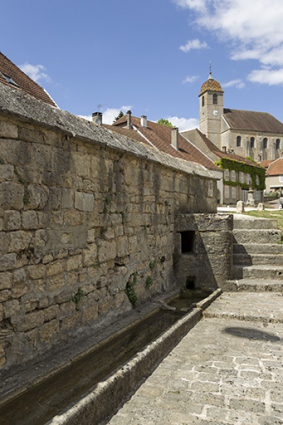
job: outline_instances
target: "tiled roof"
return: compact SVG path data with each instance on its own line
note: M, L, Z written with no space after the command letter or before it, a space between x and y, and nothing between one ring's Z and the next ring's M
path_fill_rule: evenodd
M197 132L205 143L211 152L212 152L220 158L226 158L233 159L237 161L244 162L245 164L254 166L259 168L263 168L260 165L252 161L251 161L244 157L237 155L233 153L225 152L222 151L218 148L201 132L197 129L196 130Z
M46 93L44 89L35 82L22 71L14 64L4 55L0 51L0 82L10 86L21 90L27 94L32 96L48 104L53 106L57 106L50 96Z
M260 165L263 167L268 168L268 166L275 160L264 160L260 162Z
M172 128L159 124L147 120L147 128L141 126L140 118L132 116L131 121L136 130L131 130L123 128L127 121L127 115L125 115L117 121L111 126L107 126L111 131L126 135L133 140L140 142L140 137L144 138L143 139L142 143L146 143L174 157L200 164L211 170L219 170L212 160L207 157L190 142L179 133L179 150L176 150L171 144L171 134ZM128 133L121 133L122 130Z
M219 92L223 93L223 91L221 87L220 83L212 78L209 78L206 82L202 84L199 96L200 96L207 91L212 91Z
M283 124L269 113L250 111L239 110L229 109L224 109L224 117L228 124L231 129L253 131L258 132L262 132L283 133Z
M271 176L274 175L283 175L283 158L279 158L271 163L267 169L266 174L267 175Z
M125 136L137 142L146 144L148 146L152 146L147 140L136 131L131 130L133 129L128 129L124 127L115 126L115 127L112 125L103 124L103 127L107 128L108 130L113 131L118 134Z

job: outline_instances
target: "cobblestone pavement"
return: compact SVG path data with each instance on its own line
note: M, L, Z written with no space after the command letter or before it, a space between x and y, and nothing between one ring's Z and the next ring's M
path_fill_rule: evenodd
M140 424L145 425L186 425L218 425L229 424L268 425L283 424L283 294L265 293L243 293L224 293L207 309L205 317L193 328L162 362L131 398L107 424L114 425Z

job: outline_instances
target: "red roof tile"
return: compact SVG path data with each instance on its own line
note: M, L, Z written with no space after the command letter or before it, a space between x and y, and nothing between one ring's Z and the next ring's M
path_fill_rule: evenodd
M32 96L48 104L53 106L57 106L55 103L45 90L29 77L14 64L4 55L0 51L0 82L23 91L27 94ZM4 77L8 77L8 79Z
M209 169L214 170L219 170L212 160L207 157L190 142L179 133L179 150L176 150L171 144L171 134L172 128L147 120L147 128L141 126L140 118L134 117L132 115L131 120L132 124L137 131L128 129L126 136L140 142L136 137L135 133L140 134L146 138L143 142L144 144L147 140L148 145L152 145L158 149L174 157L200 164ZM106 127L120 134L121 128L127 123L127 115L125 115L117 121L111 126Z
M212 91L224 93L219 82L213 79L214 78L209 78L206 82L202 84L199 96L200 96L207 91Z
M283 158L279 158L271 163L267 169L266 174L267 175L271 176L274 175L283 175Z

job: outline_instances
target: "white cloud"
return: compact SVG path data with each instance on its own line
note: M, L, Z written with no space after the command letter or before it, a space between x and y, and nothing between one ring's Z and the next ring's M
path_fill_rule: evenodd
M247 77L249 81L253 82L262 83L260 84L276 85L283 84L283 69L271 70L273 69L262 69L258 70L253 70Z
M42 80L46 82L50 82L51 80L51 78L43 71L46 71L46 68L42 65L32 65L26 62L25 64L21 65L18 67L32 79L36 82Z
M283 66L283 13L282 0L252 0L254 1L241 0L171 0L176 4L193 12L194 16L190 17L190 21L197 25L200 30L204 29L215 34L224 43L230 42L232 60L243 60L252 59L257 60L260 64L275 67L279 67ZM269 84L281 84L281 71L274 68L272 73L261 70L254 70L249 77L249 81L256 81L260 80Z
M102 111L103 115L102 123L112 125L114 120L118 115L121 110L125 115L127 111L132 109L132 106L121 106L121 108L108 108L104 111ZM80 117L90 121L92 120L92 115L87 116L79 115Z
M198 78L198 76L187 76L182 82L182 84L191 83L195 82Z
M243 79L234 79L236 80L232 80L226 83L223 83L222 86L224 88L232 87L234 86L239 89L241 89L245 87L245 83L241 80Z
M206 42L202 42L198 39L192 39L194 40L189 40L186 45L182 45L178 48L181 50L185 52L186 53L191 50L194 49L201 49L208 48L208 46Z
M179 132L182 132L188 130L194 129L198 127L199 121L198 119L194 118L188 118L190 119L183 118L179 118L175 116L173 117L168 116L164 119L168 119L168 121L172 123L175 126L179 128Z

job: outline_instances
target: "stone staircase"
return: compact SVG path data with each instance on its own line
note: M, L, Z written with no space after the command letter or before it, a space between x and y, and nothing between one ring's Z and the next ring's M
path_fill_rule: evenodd
M281 232L277 227L277 220L265 219L241 215L234 215L233 246L233 258L234 280L228 281L225 290L236 291L270 291L283 292L283 244L276 243L281 240Z

